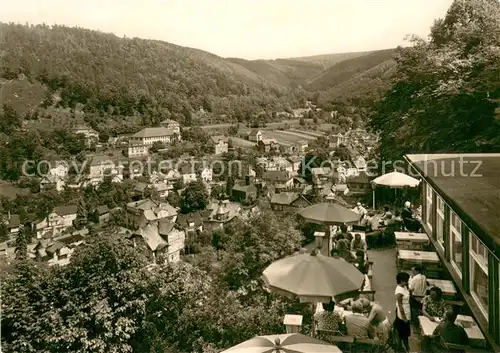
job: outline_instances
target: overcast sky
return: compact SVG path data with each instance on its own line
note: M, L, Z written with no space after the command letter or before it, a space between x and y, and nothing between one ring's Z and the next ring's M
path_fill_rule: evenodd
M241 57L250 59L304 56L331 53L360 51L389 48L405 44L403 39L406 34L427 36L434 19L444 16L452 0L252 0L5 0L0 2L0 22L61 24L96 29L122 36L158 39L181 45L202 49L226 57Z

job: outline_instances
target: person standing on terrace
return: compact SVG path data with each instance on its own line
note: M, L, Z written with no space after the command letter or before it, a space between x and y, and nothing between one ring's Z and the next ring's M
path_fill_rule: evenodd
M408 288L409 274L405 272L401 272L396 275L397 286L395 291L396 301L396 313L397 313L394 325L398 333L400 340L407 352L409 352L409 338L411 334L410 320L411 316L410 299L410 293Z

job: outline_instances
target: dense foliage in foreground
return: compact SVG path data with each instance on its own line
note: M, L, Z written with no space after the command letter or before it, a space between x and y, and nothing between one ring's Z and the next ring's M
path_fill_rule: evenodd
M273 261L294 251L300 246L301 237L289 221L279 222L271 212L245 220L238 220L218 236L214 246L209 246L193 259L193 264L182 263L151 266L140 248L134 248L127 240L111 234L95 235L88 239L88 245L77 250L70 264L64 267L49 267L29 261L19 261L10 268L2 285L2 346L6 352L200 352L224 349L257 335L283 331L282 319L286 311L294 310L299 311L305 308L284 298L268 294L261 288L260 277L263 269Z
M414 46L400 50L395 81L390 92L376 105L371 121L371 126L381 134L381 157L390 160L412 152L491 152L500 150L500 3L495 0L454 1L444 19L437 21L431 29L430 41L414 38Z

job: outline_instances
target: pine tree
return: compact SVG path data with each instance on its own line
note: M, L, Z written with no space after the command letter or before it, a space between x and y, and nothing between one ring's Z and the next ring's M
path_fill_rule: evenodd
M88 214L84 200L81 198L78 205L77 216L74 222L74 227L77 229L81 229L87 224L88 218Z

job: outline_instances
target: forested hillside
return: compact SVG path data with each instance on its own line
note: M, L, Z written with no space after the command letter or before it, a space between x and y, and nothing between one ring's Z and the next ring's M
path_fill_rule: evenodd
M409 152L500 152L500 3L495 0L454 1L444 19L436 21L430 32L430 42L415 37L413 47L399 50L396 69L392 89L375 105L370 123L373 128L381 134L381 156L391 161Z
M95 128L102 128L109 125L109 120L126 121L130 118L141 118L142 125L150 125L169 117L179 120L186 125L192 124L192 113L202 107L207 111L216 114L223 114L236 120L243 120L253 113L266 109L282 110L286 107L298 105L301 98L300 91L292 92L286 87L274 84L242 66L206 52L153 40L119 38L114 35L78 28L1 24L2 69L3 85L19 78L22 73L31 82L41 82L48 88L42 108L53 105L55 98L58 106L72 108L80 104ZM3 95L9 100L8 91L3 90Z

